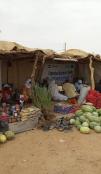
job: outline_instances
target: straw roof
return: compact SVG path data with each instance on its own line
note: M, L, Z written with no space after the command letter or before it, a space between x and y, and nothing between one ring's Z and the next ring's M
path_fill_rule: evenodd
M39 50L48 55L50 55L56 52L52 51L54 50L48 49L44 49L34 48L30 48L26 47L14 42L4 41L0 41L0 52L4 51L4 52L19 51L24 50L29 52L34 51L35 51Z
M61 54L62 56L66 57L77 58L77 59L81 58L85 58L89 56L89 53L86 52L82 50L76 49L70 49L66 51Z
M0 59L8 60L12 59L16 60L17 59L31 59L29 58L33 59L36 53L39 53L40 57L41 57L45 56L47 60L48 59L58 60L65 61L76 61L81 60L79 61L84 61L85 59L88 60L89 55L92 55L82 50L76 49L70 49L66 51L61 53L57 53L54 51L50 49L44 49L34 48L30 48L26 47L14 42L2 41L0 41ZM93 59L101 61L101 56L96 55L95 57L93 54Z
M9 60L12 56L14 60L16 58L18 58L16 57L20 58L29 57L27 56L32 57L33 57L34 54L38 52L43 55L46 55L46 57L51 57L55 54L56 54L53 50L47 49L30 48L26 47L14 42L2 41L0 41L0 57L1 59L5 57L6 60L6 57L9 57Z
M20 50L33 51L33 49L25 47L19 44L14 42L4 41L0 41L0 52L3 51L7 51L5 52L10 51L16 50L16 51Z

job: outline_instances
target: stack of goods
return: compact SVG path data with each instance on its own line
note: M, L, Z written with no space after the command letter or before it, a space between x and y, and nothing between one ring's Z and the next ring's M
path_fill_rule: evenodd
M40 114L40 109L32 106L33 107L29 107L21 110L23 111L20 112L21 121L25 121L29 119L30 118L36 117L38 114L39 112Z
M20 113L21 109L19 104L17 104L12 106L9 104L3 103L1 108L0 109L0 120L5 121L11 123L21 121L20 117Z
M95 90L90 90L86 98L87 103L88 102L90 102L97 108L101 108L101 93L100 93Z
M75 125L78 130L82 133L86 133L85 134L92 132L91 131L92 128L95 132L100 133L101 133L101 109L96 109L91 103L87 103L84 105L82 105L80 109L75 112L75 117L74 119L70 119L70 123L73 125Z
M10 106L8 110L9 118L9 123L12 123L21 121L20 112L21 111L20 106L21 105L17 104L15 105L11 107Z

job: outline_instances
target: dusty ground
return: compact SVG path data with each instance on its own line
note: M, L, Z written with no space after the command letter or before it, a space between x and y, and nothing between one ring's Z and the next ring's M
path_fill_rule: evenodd
M3 145L0 145L0 174L101 174L101 134L98 134L92 133L89 135L83 135L78 132L79 131L74 130L67 133L59 132L55 131L45 132L39 130L35 130L33 131L24 133L17 135L15 140L9 142Z

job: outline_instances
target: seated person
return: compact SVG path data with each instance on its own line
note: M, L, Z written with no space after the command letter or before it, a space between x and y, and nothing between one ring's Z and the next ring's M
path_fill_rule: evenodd
M2 90L2 102L7 103L9 103L10 100L12 95L11 87L7 84L5 84Z
M75 82L75 87L78 93L79 91L80 93L81 88L83 84L83 81L80 79Z
M85 80L84 84L82 84L82 86L80 90L80 94L78 99L78 103L79 105L85 103L86 101L86 96L87 96L89 91L90 91L91 88Z
M63 89L67 97L68 96L70 98L74 98L78 96L78 94L74 85L74 84L71 83L67 80L63 85Z
M22 94L24 95L24 101L27 102L30 100L31 96L31 85L32 87L31 83L31 79L28 79L25 83L24 85Z
M55 80L54 80L50 82L49 85L49 89L51 93L51 95L53 99L53 100L60 101L65 101L69 98L68 97L64 95L59 93L59 90L57 84L56 85Z

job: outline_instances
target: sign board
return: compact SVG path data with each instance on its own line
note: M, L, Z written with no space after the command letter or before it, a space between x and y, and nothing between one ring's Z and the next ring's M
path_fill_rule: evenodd
M75 64L73 63L64 63L66 64L62 63L61 64L59 63L46 63L44 67L44 69L42 75L42 79L46 78L47 77L48 77L56 81L57 84L60 84L67 80L67 79L72 78L74 72Z

